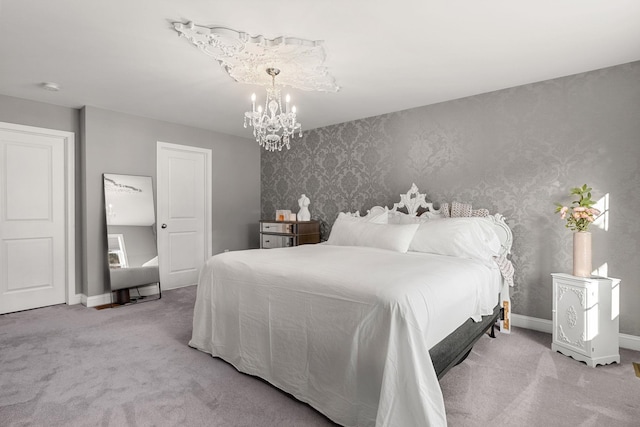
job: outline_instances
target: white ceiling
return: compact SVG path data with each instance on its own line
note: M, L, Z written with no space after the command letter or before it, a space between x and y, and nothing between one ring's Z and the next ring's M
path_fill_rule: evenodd
M224 26L273 39L282 35L323 41L327 56L326 65L341 89L338 93L290 91L304 129L309 129L640 60L640 0L631 0L253 0L0 0L0 94L77 108L87 105L251 138L251 131L242 127L243 112L250 108L250 93L265 97L261 87L237 83L224 72L217 62L198 50L172 28L172 22L180 21L209 26ZM56 82L63 88L58 92L44 91L39 85L43 82Z

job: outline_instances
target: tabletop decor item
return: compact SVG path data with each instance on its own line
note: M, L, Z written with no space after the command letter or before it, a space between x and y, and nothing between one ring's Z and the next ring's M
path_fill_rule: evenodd
M276 210L276 216L275 220L278 221L289 221L290 219L291 211L289 210Z
M303 193L298 201L298 202L300 209L297 215L299 221L310 221L311 217L310 216L310 212L308 208L310 204L310 199L304 194Z
M592 199L591 188L585 184L581 187L575 187L570 190L570 194L579 197L568 206L556 202L556 213L560 213L561 219L566 220L566 227L573 231L573 275L579 277L590 277L592 270L592 249L591 234L588 230L589 227L600 214L599 210L593 207L595 203Z

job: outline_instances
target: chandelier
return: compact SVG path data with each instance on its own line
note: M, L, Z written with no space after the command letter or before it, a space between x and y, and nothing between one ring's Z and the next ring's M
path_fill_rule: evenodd
M281 151L283 147L290 149L290 139L294 136L294 132L299 131L298 136L302 137L301 124L296 121L296 106L289 107L290 101L290 97L287 93L285 101L285 107L283 110L280 89L275 87L275 77L280 73L279 69L270 67L265 70L272 78L272 86L266 88L267 96L264 111L261 105L256 109L256 97L255 93L251 95L252 107L252 111L245 112L244 121L244 127L247 128L247 121L253 128L253 135L259 144L269 151Z

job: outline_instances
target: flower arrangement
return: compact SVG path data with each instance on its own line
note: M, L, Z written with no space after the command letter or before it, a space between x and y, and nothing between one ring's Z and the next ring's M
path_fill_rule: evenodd
M585 184L581 187L577 187L570 190L570 194L580 197L572 202L571 206L565 206L556 202L556 213L560 213L561 219L568 221L565 226L573 231L587 231L589 226L601 213L598 209L593 208L594 202L591 198L591 188Z

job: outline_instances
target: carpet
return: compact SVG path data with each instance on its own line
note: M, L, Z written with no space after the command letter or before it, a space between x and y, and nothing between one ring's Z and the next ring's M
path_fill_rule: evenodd
M498 335L498 339L480 339L465 362L453 369L440 381L444 396L449 426L481 427L489 425L512 426L605 426L609 427L640 426L640 380L634 376L632 361L640 358L640 353L620 348L621 363L592 368L583 363L551 350L552 335L524 329L514 328L511 335Z
M188 347L196 286L163 292L162 299L110 309L96 310L78 306L60 305L0 316L0 426L195 426L310 427L335 425L320 413L259 379L239 373L230 364ZM441 381L450 426L484 426L492 424L507 426L639 426L640 380L634 376L631 360L640 360L640 353L621 349L622 364L593 368L550 350L551 335L514 328L512 335L498 335L497 339L481 338L465 362L452 369Z

